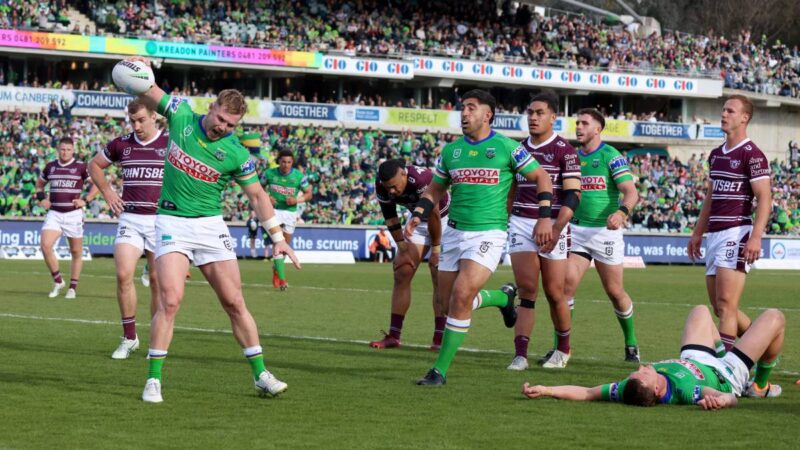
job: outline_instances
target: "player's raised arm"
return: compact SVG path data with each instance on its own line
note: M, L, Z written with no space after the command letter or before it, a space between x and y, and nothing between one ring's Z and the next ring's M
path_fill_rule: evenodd
M597 386L590 388L586 387L569 385L557 386L547 386L539 385L531 386L526 382L522 389L522 394L532 399L547 397L559 399L581 401L596 401L602 399L601 390L601 386Z
M274 254L277 255L285 254L291 259L296 268L300 269L301 265L296 255L284 238L280 222L277 220L275 211L270 201L268 196L260 184L256 183L240 184L244 193L246 194L262 225L268 233L274 244ZM250 176L256 176L255 174Z
M404 233L404 237L409 240L413 234L414 230L421 222L423 218L428 219L433 210L447 190L447 185L440 183L435 178L422 196L412 212L412 216L405 226Z
M707 229L710 215L711 203L713 188L710 181L707 184L706 194L699 216L697 220L691 237L687 245L688 255L692 261L694 261L702 257L701 250L702 238Z

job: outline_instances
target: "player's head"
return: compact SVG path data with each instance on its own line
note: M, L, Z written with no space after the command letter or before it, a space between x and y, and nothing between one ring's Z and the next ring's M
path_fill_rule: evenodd
M532 97L527 107L526 112L528 119L529 133L533 136L539 136L547 134L551 132L556 121L559 108L559 101L557 95L552 91L547 90L539 93Z
M284 149L279 151L278 155L277 160L279 167L280 173L287 174L291 171L294 164L294 153L290 150Z
M463 94L461 98L462 102L461 121L462 131L464 135L469 136L480 134L490 129L495 114L496 104L496 100L489 92L479 89L474 89Z
M386 189L391 197L396 197L401 195L405 190L407 183L407 172L404 161L400 159L390 159L380 164L378 171L378 176L382 184Z
M658 389L658 374L651 365L642 365L628 377L628 381L622 394L624 403L631 405L648 407L656 405L659 397Z
M585 108L577 111L576 130L576 138L583 146L589 143L601 134L605 125L605 120L602 114L595 108Z
M247 104L244 97L238 90L231 89L221 91L216 101L210 105L208 113L205 117L203 124L207 137L213 141L220 139L233 131L247 111Z
M57 148L58 155L60 162L64 163L68 162L73 159L74 153L74 142L72 138L68 137L63 137L58 141Z
M137 98L130 102L127 107L129 120L136 136L140 141L148 141L152 139L157 132L157 117L155 111L150 109L146 104Z
M728 97L723 107L721 115L721 127L724 133L729 134L736 131L741 127L746 128L753 116L754 110L754 106L751 100L747 96L736 94Z

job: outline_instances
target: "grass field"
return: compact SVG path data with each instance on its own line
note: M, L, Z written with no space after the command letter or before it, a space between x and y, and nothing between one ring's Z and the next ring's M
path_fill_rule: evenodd
M163 405L144 404L140 397L145 378L149 295L140 285L138 318L142 349L126 362L109 359L121 335L111 259L100 258L86 264L77 300L47 299L51 283L43 262L0 261L0 448L527 448L760 447L797 447L800 386L793 384L800 375L800 312L797 273L755 270L749 277L742 309L753 317L764 307L780 307L787 315L785 354L772 379L785 388L782 398L766 400L743 399L735 409L711 413L690 407L662 407L643 409L614 404L525 399L519 392L522 382L594 385L624 377L633 367L624 363L621 332L595 273L590 271L579 291L573 331L573 357L566 370L552 372L537 367L520 374L505 370L513 355L513 336L494 309L476 312L462 351L458 354L444 388L420 388L413 384L431 365L436 355L427 350L433 325L430 303L430 282L422 271L415 284L414 301L404 329L404 349L376 351L365 344L388 326L391 273L390 265L312 266L289 272L290 290L283 293L272 290L266 263L258 261L241 261L246 299L260 327L268 367L290 386L288 393L276 399L259 398L254 394L249 368L229 330L229 322L198 272L194 268L164 370ZM650 361L676 357L683 320L692 305L706 303L702 268L653 267L626 272L626 285L635 302L637 327L643 359ZM552 326L542 301L530 351L538 355L550 347ZM490 283L497 286L512 277L509 268L501 268Z

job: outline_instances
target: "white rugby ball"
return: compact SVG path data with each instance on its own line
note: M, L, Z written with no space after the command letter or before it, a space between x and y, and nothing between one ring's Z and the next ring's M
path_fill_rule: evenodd
M155 79L153 71L146 63L139 61L129 61L123 60L115 65L112 72L112 78L116 86L124 92L128 94L137 96L146 93L155 83Z

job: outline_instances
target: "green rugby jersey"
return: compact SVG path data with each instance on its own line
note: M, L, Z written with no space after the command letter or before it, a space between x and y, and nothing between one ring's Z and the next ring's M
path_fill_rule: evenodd
M169 138L160 199L157 213L185 217L201 217L222 215L221 193L232 178L241 186L258 182L255 162L250 156L249 151L241 145L237 137L231 134L212 142L207 137L201 123L203 116L195 113L183 99L164 94L158 105L158 112L168 119Z
M273 168L267 170L264 174L264 185L266 190L272 197L276 199L275 209L284 210L294 212L297 210L297 205L288 205L285 200L290 197L297 197L299 193L304 191L310 186L307 177L296 168L292 168L288 174L282 174L279 168Z
M663 361L653 364L654 369L660 374L665 376L667 380L667 393L659 400L663 404L669 404L690 405L695 404L702 399L701 392L704 387L709 387L721 392L732 393L732 387L726 379L720 376L709 366L690 359L676 359ZM607 401L623 402L623 394L628 378L618 382L601 385L601 399Z
M605 143L601 143L597 149L585 154L583 149L578 151L581 169L581 202L571 221L574 224L587 227L606 227L607 217L619 208L620 193L617 184L633 179L627 160L617 149Z
M451 185L451 203L448 218L458 230L469 231L506 230L508 221L507 198L515 173L526 174L540 167L539 163L516 141L493 131L488 137L478 142L471 142L467 137L462 137L444 147L437 163L432 180L443 185Z

